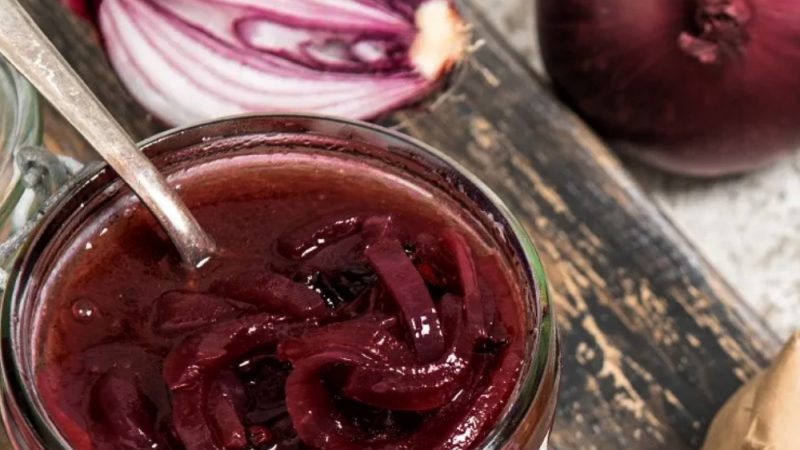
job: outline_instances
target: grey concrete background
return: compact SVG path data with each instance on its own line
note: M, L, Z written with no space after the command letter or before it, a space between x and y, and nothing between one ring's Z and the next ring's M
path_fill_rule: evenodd
M662 174L646 168L632 165L630 167L642 186L663 209L672 220L701 250L755 310L782 336L787 336L800 325L800 152L777 164L761 171L729 179L709 181L687 180ZM481 6L492 22L507 35L516 48L525 55L538 72L543 72L535 37L534 0L488 0Z

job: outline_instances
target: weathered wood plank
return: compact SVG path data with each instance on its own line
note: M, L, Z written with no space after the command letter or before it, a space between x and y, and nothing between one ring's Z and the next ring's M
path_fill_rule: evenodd
M472 56L477 67L464 77L448 102L442 102L432 114L409 113L403 122L411 134L446 150L477 173L509 203L535 238L547 264L563 330L565 375L553 445L566 449L593 448L690 449L700 443L707 423L725 398L764 361L763 356L774 349L774 338L742 308L742 303L640 192L608 150L570 113L559 104L525 65L507 49L501 37L475 16L476 29L486 43Z
M431 111L409 111L396 116L398 124L407 132L449 153L476 173L503 197L537 242L548 269L563 335L564 375L560 407L552 444L559 449L696 449L714 412L741 381L752 375L775 348L774 336L743 307L743 303L637 188L608 150L585 126L551 96L540 81L479 16L473 16L477 37L485 43L473 54L468 68L446 99L436 103ZM49 0L25 0L38 20L119 119L140 139L159 127L122 92L87 30L53 6ZM48 142L81 145L62 125L49 125Z

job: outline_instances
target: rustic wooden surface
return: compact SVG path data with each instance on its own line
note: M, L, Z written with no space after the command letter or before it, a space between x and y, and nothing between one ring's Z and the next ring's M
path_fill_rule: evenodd
M737 387L760 368L776 348L775 338L652 204L646 199L618 162L587 128L552 97L537 77L480 15L471 14L479 44L458 84L429 111L409 111L396 116L399 128L445 151L481 176L510 206L535 239L545 261L557 307L563 342L564 374L558 416L551 442L554 449L694 449L700 445L707 425L716 410ZM116 115L136 137L142 138L159 129L119 86L88 31L48 0L23 0L38 21ZM80 149L82 142L51 113L47 128L49 145Z

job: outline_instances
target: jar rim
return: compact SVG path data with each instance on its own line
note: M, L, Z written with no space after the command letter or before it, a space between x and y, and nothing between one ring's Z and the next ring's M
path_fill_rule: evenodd
M527 342L523 369L509 400L493 429L478 448L482 450L499 450L509 440L525 418L540 393L551 396L557 395L559 363L558 353L558 335L545 272L537 250L521 223L517 221L502 200L474 174L442 152L405 134L369 123L314 114L263 114L235 116L166 131L142 141L139 146L146 152L167 144L173 151L216 140L267 134L279 135L299 131L339 138L349 142L367 143L389 152L408 152L426 158L422 163L451 170L461 184L465 184L491 207L492 221L510 233L514 253L519 255L520 273L532 291L536 330ZM109 168L101 164L64 188L23 245L9 274L8 285L2 296L3 302L0 318L0 363L10 399L19 408L35 435L48 444L46 448L67 450L71 448L43 408L32 388L35 384L31 379L26 379L24 363L20 360L16 346L19 336L15 328L19 321L14 308L23 297L29 280L24 269L32 269L40 258L34 247L47 248L52 236L44 237L46 230L56 231L63 223L54 219L57 212L62 211L78 193L88 189L96 193L102 189L92 185ZM552 386L545 386L547 370L551 372ZM114 174L103 186L109 186L119 179Z

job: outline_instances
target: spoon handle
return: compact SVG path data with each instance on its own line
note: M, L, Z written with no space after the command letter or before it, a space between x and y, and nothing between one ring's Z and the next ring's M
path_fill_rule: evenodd
M192 267L199 267L211 256L215 248L213 241L201 228L186 206L154 166L143 154L122 127L111 115L69 65L20 4L17 0L0 0L0 51L85 138L132 189L156 217L169 235L185 263Z

